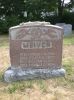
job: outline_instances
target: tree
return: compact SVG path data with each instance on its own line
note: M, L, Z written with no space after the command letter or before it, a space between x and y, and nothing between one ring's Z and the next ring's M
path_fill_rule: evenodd
M62 22L62 17L64 13L64 11L67 7L67 9L72 9L74 6L74 0L70 0L69 2L65 4L65 0L58 0L58 4L57 9L58 7L58 12L59 22Z
M27 12L27 19L30 20L41 20L42 18L41 19L41 14L42 12L46 13L47 12L54 11L55 9L55 7L51 5L56 5L55 2L57 0L52 1L54 0L50 0L50 3L49 0L26 0L25 5L25 9Z
M67 4L64 3L65 0L0 0L0 22L3 27L7 27L5 29L9 28L10 26L17 25L19 23L25 21L23 22L30 21L35 21L39 20L42 21L40 20L50 21L52 22L53 20L57 21L54 19L58 19L57 18L55 15L54 17L49 14L50 12L54 12L54 11L56 12L58 8L58 14L59 22L62 22L62 18L64 11L65 8L69 8L71 9L74 5L74 0L69 0L71 1ZM43 17L42 18L42 13L46 15ZM24 15L25 11L27 16L24 16ZM3 22L3 26L2 24Z
M54 11L56 6L56 0L52 1L54 0L0 0L0 12L1 16L5 16L3 15L8 16L12 16L13 15L21 17L20 18L24 17L24 13L26 10L27 14L27 19L26 17L27 21L30 20L37 20L41 19L41 12L47 12Z
M64 0L63 1L59 0L58 1L58 15L60 23L62 20L63 13L64 5L63 7L64 3Z

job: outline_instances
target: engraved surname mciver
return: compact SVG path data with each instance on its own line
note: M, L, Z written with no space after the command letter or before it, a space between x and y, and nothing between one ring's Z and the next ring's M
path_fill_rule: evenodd
M21 47L22 49L26 49L29 48L27 49L34 48L52 48L52 42L50 41L44 40L46 41L34 41L30 40L32 41L25 41L21 43Z

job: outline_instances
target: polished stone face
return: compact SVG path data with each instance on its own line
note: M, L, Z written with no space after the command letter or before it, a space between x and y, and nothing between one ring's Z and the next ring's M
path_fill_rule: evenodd
M12 28L11 27L9 31L10 33L10 52L11 66L13 67L30 68L49 68L51 69L56 68L56 69L61 67L62 53L62 42L63 30L59 27L52 25L48 25L47 23L41 24L42 23L36 24L38 23L32 23L32 22L29 24L30 23L26 24L20 25L16 27Z

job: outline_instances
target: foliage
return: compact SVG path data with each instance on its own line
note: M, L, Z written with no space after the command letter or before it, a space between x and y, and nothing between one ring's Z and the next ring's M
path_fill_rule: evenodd
M53 24L55 24L57 22L62 22L62 20L66 22L65 19L63 20L65 13L64 15L64 10L67 9L71 8L70 9L74 6L74 1L72 0L70 0L70 2L68 4L64 5L64 1L66 0L17 0L19 1L15 0L0 0L0 34L5 33L9 32L8 31L9 27L14 26L20 23L20 22L33 21L49 21ZM52 16L50 15L53 11L54 14ZM58 15L57 12L57 8L58 10ZM26 11L26 15L25 17L25 13ZM69 21L70 23L73 21ZM43 12L43 16L42 14Z
M74 11L73 13L71 12L66 12L63 14L62 21L63 22L64 22L68 24L72 24L72 28L74 29Z
M8 29L12 26L19 24L20 21L18 17L16 16L7 16L5 20L0 20L0 34L4 33L8 33Z

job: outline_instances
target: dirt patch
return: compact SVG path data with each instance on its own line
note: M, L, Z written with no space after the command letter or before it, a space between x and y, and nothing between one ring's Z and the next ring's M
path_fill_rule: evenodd
M62 63L65 67L66 65L67 74L69 74L68 78L72 77L72 80L74 80L74 76L73 78L74 74L73 76L74 70L74 45L66 45L65 47L64 45L63 52L63 56Z
M66 60L64 59L69 60L73 60L74 58L74 45L65 45L63 48L63 60Z
M7 48L0 48L0 72L4 70L8 67L9 67L10 63L9 52L9 48L5 47Z
M5 100L3 99L8 100L74 100L74 92L72 91L70 91L66 89L61 87L53 88L50 86L51 88L52 89L48 91L51 91L47 93L43 93L38 89L39 90L35 89L26 89L26 91L22 92L17 91L14 93L13 94L3 93L0 92L0 100Z

